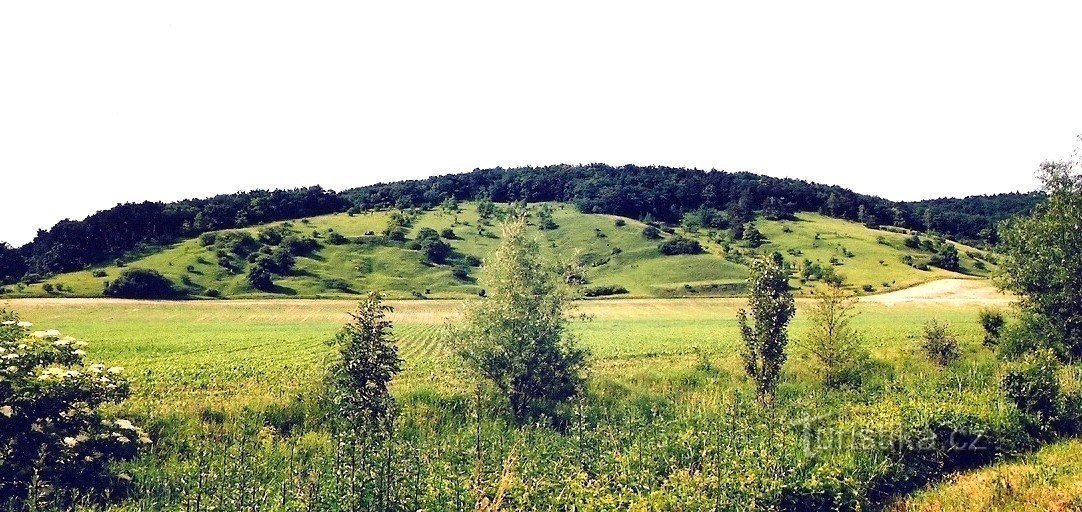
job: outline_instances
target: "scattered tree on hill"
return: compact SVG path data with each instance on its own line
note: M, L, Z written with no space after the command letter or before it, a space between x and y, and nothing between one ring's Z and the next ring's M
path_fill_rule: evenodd
M703 249L700 243L696 240L686 238L682 236L675 236L659 244L659 249L662 254L667 255L694 254L702 253Z
M104 289L104 295L111 297L138 299L161 299L176 298L182 295L174 286L172 282L157 271L150 269L130 268L125 270L115 279L110 282Z
M1029 314L1022 317L1049 326L1055 334L1051 340L1035 340L1037 345L1047 347L1061 344L1065 351L1059 355L1069 360L1082 359L1082 255L1082 178L1082 137L1072 161L1054 162L1043 164L1038 175L1047 194L1047 200L1037 206L1032 214L1006 223L1001 230L1002 267L1004 271L1000 284L1005 289L1021 296L1020 306Z
M271 270L267 268L265 259L261 259L249 267L246 277L249 284L254 288L261 291L269 292L274 290Z
M553 212L552 207L548 204L542 204L538 209L538 225L541 230L550 230L555 229L558 227L553 218Z
M486 197L479 200L476 208L480 222L483 223L490 221L496 213L496 206L490 198Z
M956 247L950 243L943 243L939 251L931 257L930 264L947 270L956 271L960 270L960 263L959 254Z
M560 269L541 261L537 241L528 238L523 218L511 218L505 222L501 244L483 268L484 298L468 303L465 313L465 323L453 332L460 355L468 367L489 381L506 396L514 416L520 421L556 415L560 404L582 393L587 354L567 329L568 321L566 314L574 296L570 287L562 282Z
M415 240L411 243L410 248L416 250L420 250L424 255L426 260L432 263L441 264L445 262L450 255L452 250L451 246L442 240L439 234L432 228L426 227L420 229Z
M643 228L642 233L643 237L647 239L654 240L661 238L661 232L656 226L648 225Z
M740 309L738 320L744 344L742 355L746 372L755 382L760 402L765 405L772 404L781 369L786 359L786 347L788 343L787 327L795 312L795 303L788 285L789 274L776 262L769 259L758 259L751 263L751 274L748 281L749 296L747 309Z
M754 225L749 223L743 232L743 238L748 247L755 248L759 247L765 243L766 239L758 229Z

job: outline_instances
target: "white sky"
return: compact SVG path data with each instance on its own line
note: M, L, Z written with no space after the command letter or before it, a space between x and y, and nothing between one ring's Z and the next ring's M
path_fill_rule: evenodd
M1033 171L1040 161L1066 156L1082 126L1082 2L792 2L530 2L221 2L143 2L2 2L0 10L0 239L19 244L64 217L80 218L121 201L169 200L251 189L320 185L337 189L390 180L503 165L597 162L655 164L751 171L836 184L898 200L1034 189Z

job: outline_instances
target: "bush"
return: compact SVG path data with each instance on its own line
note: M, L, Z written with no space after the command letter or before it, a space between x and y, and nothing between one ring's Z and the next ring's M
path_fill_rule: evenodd
M44 283L42 286L43 291L50 294L54 292L54 285L51 283Z
M294 256L307 256L319 248L319 242L313 238L302 236L288 236L282 240L281 247Z
M453 240L457 239L457 236L452 228L444 228L440 233L441 237L449 240Z
M643 228L642 233L643 237L647 239L654 240L661 238L661 234L660 230L656 227L651 225L648 225Z
M998 310L986 309L982 309L979 313L979 321L985 332L983 340L983 344L988 347L992 347L998 344L1004 326L1006 322L1002 313Z
M18 502L28 496L38 497L43 490L54 489L70 495L75 492L104 494L118 487L119 479L111 472L112 462L134 458L139 446L151 442L146 433L126 419L109 419L100 411L104 404L120 404L129 394L128 382L120 376L121 368L85 363L85 343L62 336L56 330L29 332L30 323L23 322L12 312L0 309L0 347L5 355L5 362L0 371L0 503Z
M107 277L108 273L103 269L97 269L99 270L94 270L92 273L93 277L100 278L102 278Z
M947 366L960 358L960 351L958 342L954 334L950 331L949 324L934 319L924 324L922 350L929 359L941 366Z
M213 298L217 298L221 296L221 292L219 290L215 289L206 289L203 294L207 297Z
M456 265L452 270L452 276L457 279L461 281L465 281L469 280L469 268L466 266Z
M623 219L616 219L613 224L617 227L622 227L626 225L626 221Z
M703 252L701 245L697 240L688 239L680 236L677 236L664 241L659 247L660 252L665 255L694 254L698 254Z
M330 232L327 237L328 242L334 245L343 245L349 242L348 238L341 234L336 232Z
M1058 375L1061 365L1056 355L1051 350L1042 350L1028 355L1006 372L1001 380L1001 386L1008 399L1018 407L1020 411L1037 419L1040 424L1045 424L1058 418L1064 407L1064 398Z
M337 278L328 278L323 281L325 288L331 290L337 290L345 292L352 292L352 288L349 282L343 279Z
M254 288L261 291L273 291L272 272L264 265L267 260L262 259L249 268L246 278L250 285Z
M583 295L587 297L598 297L630 293L627 289L618 285L600 285L594 287L588 288L583 291Z
M930 264L947 270L956 271L960 269L959 253L954 245L949 243L945 243L940 251L931 257Z
M165 299L181 297L183 294L175 288L172 282L156 270L134 268L125 270L104 289L104 295L111 297L138 299Z

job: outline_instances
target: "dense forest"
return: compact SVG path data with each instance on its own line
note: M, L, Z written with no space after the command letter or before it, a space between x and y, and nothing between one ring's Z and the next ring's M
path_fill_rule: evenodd
M756 211L775 216L797 211L814 211L871 225L890 225L932 230L973 243L996 243L995 224L1001 220L1030 210L1042 197L1039 193L1018 193L901 203L859 193L840 187L742 172L734 173L670 167L592 164L490 169L354 188L338 193L317 187L289 190L255 191L168 203L150 202L121 204L80 221L63 220L48 230L40 230L32 242L16 249L0 242L0 283L80 269L116 258L146 245L160 244L216 230L343 211L382 208L434 207L450 197L460 200L488 198L494 201L560 201L573 203L584 212L610 214L675 223L687 213L707 209L727 212L729 220L749 221Z

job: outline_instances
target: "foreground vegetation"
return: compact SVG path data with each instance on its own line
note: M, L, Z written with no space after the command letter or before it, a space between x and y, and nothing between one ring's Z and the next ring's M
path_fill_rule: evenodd
M934 423L995 429L1012 424L1016 414L998 393L996 360L983 344L975 306L917 303L890 307L863 303L852 325L866 334L862 342L877 363L876 375L861 392L823 387L802 341L810 329L807 300L799 300L790 359L781 376L774 415L763 418L754 404L754 385L743 377L736 312L745 302L739 299L591 301L579 309L593 318L570 327L595 358L586 397L575 406L566 432L509 422L501 404L485 391L478 399L476 383L464 375L439 337L445 317L457 318L457 304L443 301L400 301L392 317L405 368L391 387L401 410L392 464L401 479L393 483L395 496L432 509L454 509L503 496L503 508L514 509L576 502L589 509L661 508L716 499L733 508L782 506L781 499L819 499L856 505L913 488L942 469L942 452L928 451L925 469L903 478L882 452L853 449L847 440L830 436L915 434ZM115 304L96 302L60 304L15 301L25 317L90 341L93 357L126 367L134 395L122 412L147 428L155 442L150 453L130 465L144 503L194 508L194 500L226 499L226 509L261 500L298 507L334 494L335 451L318 402L324 365L334 351L325 343L348 317L349 301L200 302ZM921 354L920 325L930 317L949 322L962 345L962 361L941 369ZM990 458L1027 438L1016 431L1017 438L997 438ZM823 446L807 453L807 438Z

